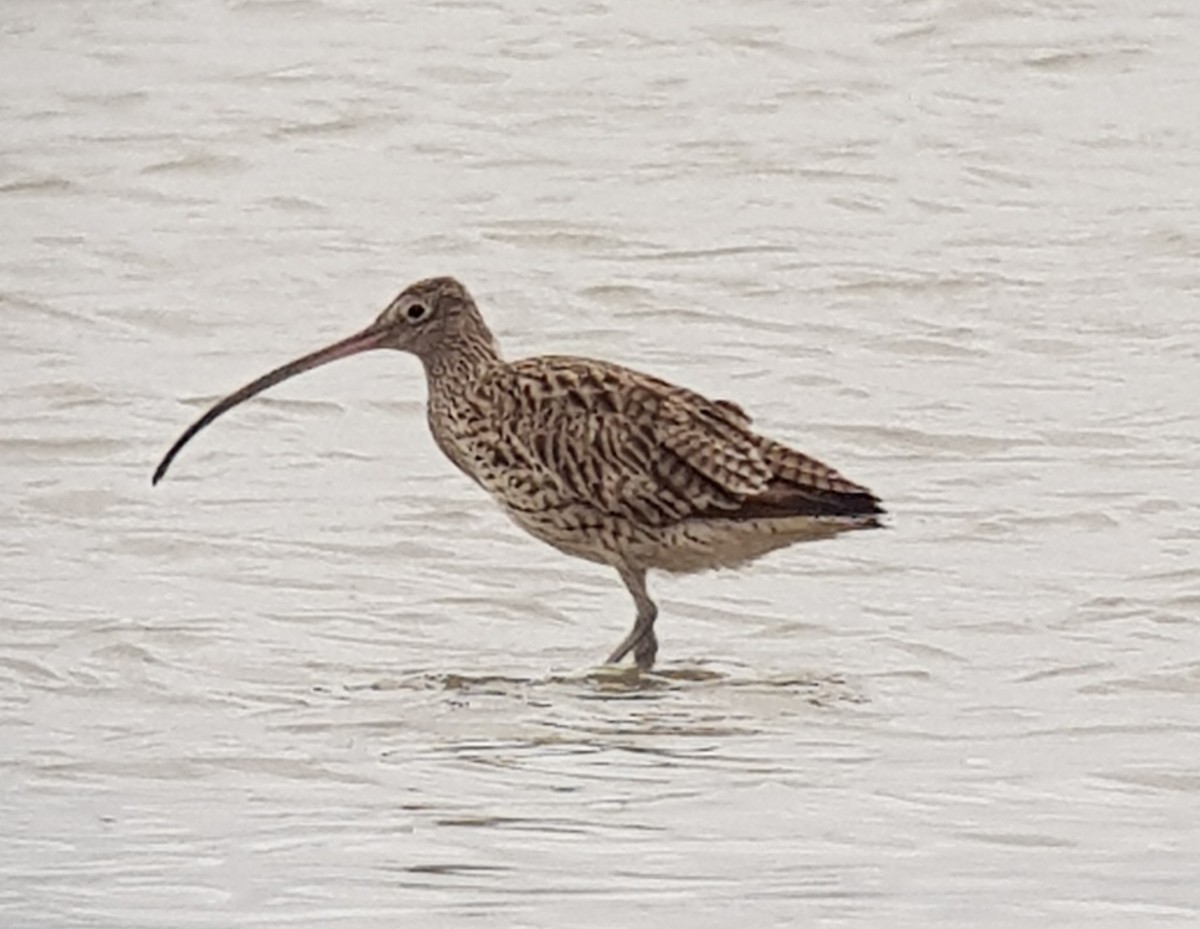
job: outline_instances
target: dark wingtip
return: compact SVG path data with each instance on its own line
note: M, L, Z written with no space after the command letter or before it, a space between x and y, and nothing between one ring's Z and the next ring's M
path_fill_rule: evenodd
M870 508L865 514L868 518L864 525L867 528L872 528L889 529L891 526L888 520L889 512L883 505L881 500L873 495L868 493L869 503Z

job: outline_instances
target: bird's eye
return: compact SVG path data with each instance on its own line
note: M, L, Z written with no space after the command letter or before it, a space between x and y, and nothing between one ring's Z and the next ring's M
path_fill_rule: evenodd
M405 316L409 322L419 322L423 320L428 316L429 310L427 306L421 303L414 303L409 305L405 311Z

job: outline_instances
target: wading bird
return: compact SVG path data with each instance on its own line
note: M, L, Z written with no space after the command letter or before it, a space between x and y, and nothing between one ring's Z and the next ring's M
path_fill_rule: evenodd
M495 341L466 288L451 277L422 280L404 289L367 329L278 368L217 402L180 436L153 472L156 485L186 442L221 414L283 380L323 364L372 349L395 349L416 355L424 365L428 387L427 420L435 442L453 464L486 490L520 528L565 553L613 567L637 604L634 626L607 659L617 664L631 652L640 670L652 668L658 648L654 627L658 609L645 588L648 569L685 573L739 566L782 546L878 526L883 509L875 495L821 462L756 433L743 409L615 364L583 358L549 355L509 362L502 359Z

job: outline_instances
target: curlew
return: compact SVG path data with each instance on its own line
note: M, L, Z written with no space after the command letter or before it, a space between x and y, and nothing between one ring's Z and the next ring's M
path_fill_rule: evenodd
M507 362L465 287L450 277L422 280L406 288L363 331L282 366L220 400L181 434L152 475L157 485L187 441L221 414L287 378L329 362L373 349L395 349L416 355L423 364L428 386L427 420L435 442L451 462L488 492L519 527L562 552L615 568L636 604L636 621L607 661L617 664L631 652L639 669L652 668L658 648L654 626L658 610L645 585L649 568L680 574L742 565L782 546L880 526L881 503L871 492L818 461L752 430L750 418L734 402L709 400L693 391L619 365L583 358L551 355Z

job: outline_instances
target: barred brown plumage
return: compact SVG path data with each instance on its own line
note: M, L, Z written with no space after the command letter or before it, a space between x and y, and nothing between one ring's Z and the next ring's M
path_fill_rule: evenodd
M645 588L649 569L683 573L740 565L785 545L878 526L883 507L872 493L819 461L752 431L750 418L734 402L710 400L693 391L616 364L567 356L542 356L506 363L467 289L451 277L422 280L403 290L371 325L355 335L278 368L219 401L185 431L164 456L152 478L157 485L184 444L223 412L297 373L366 350L388 348L411 352L423 362L428 384L427 420L435 441L451 462L488 492L519 527L562 552L615 567L636 603L634 627L607 659L615 664L632 652L639 669L650 669L657 653L656 606Z

